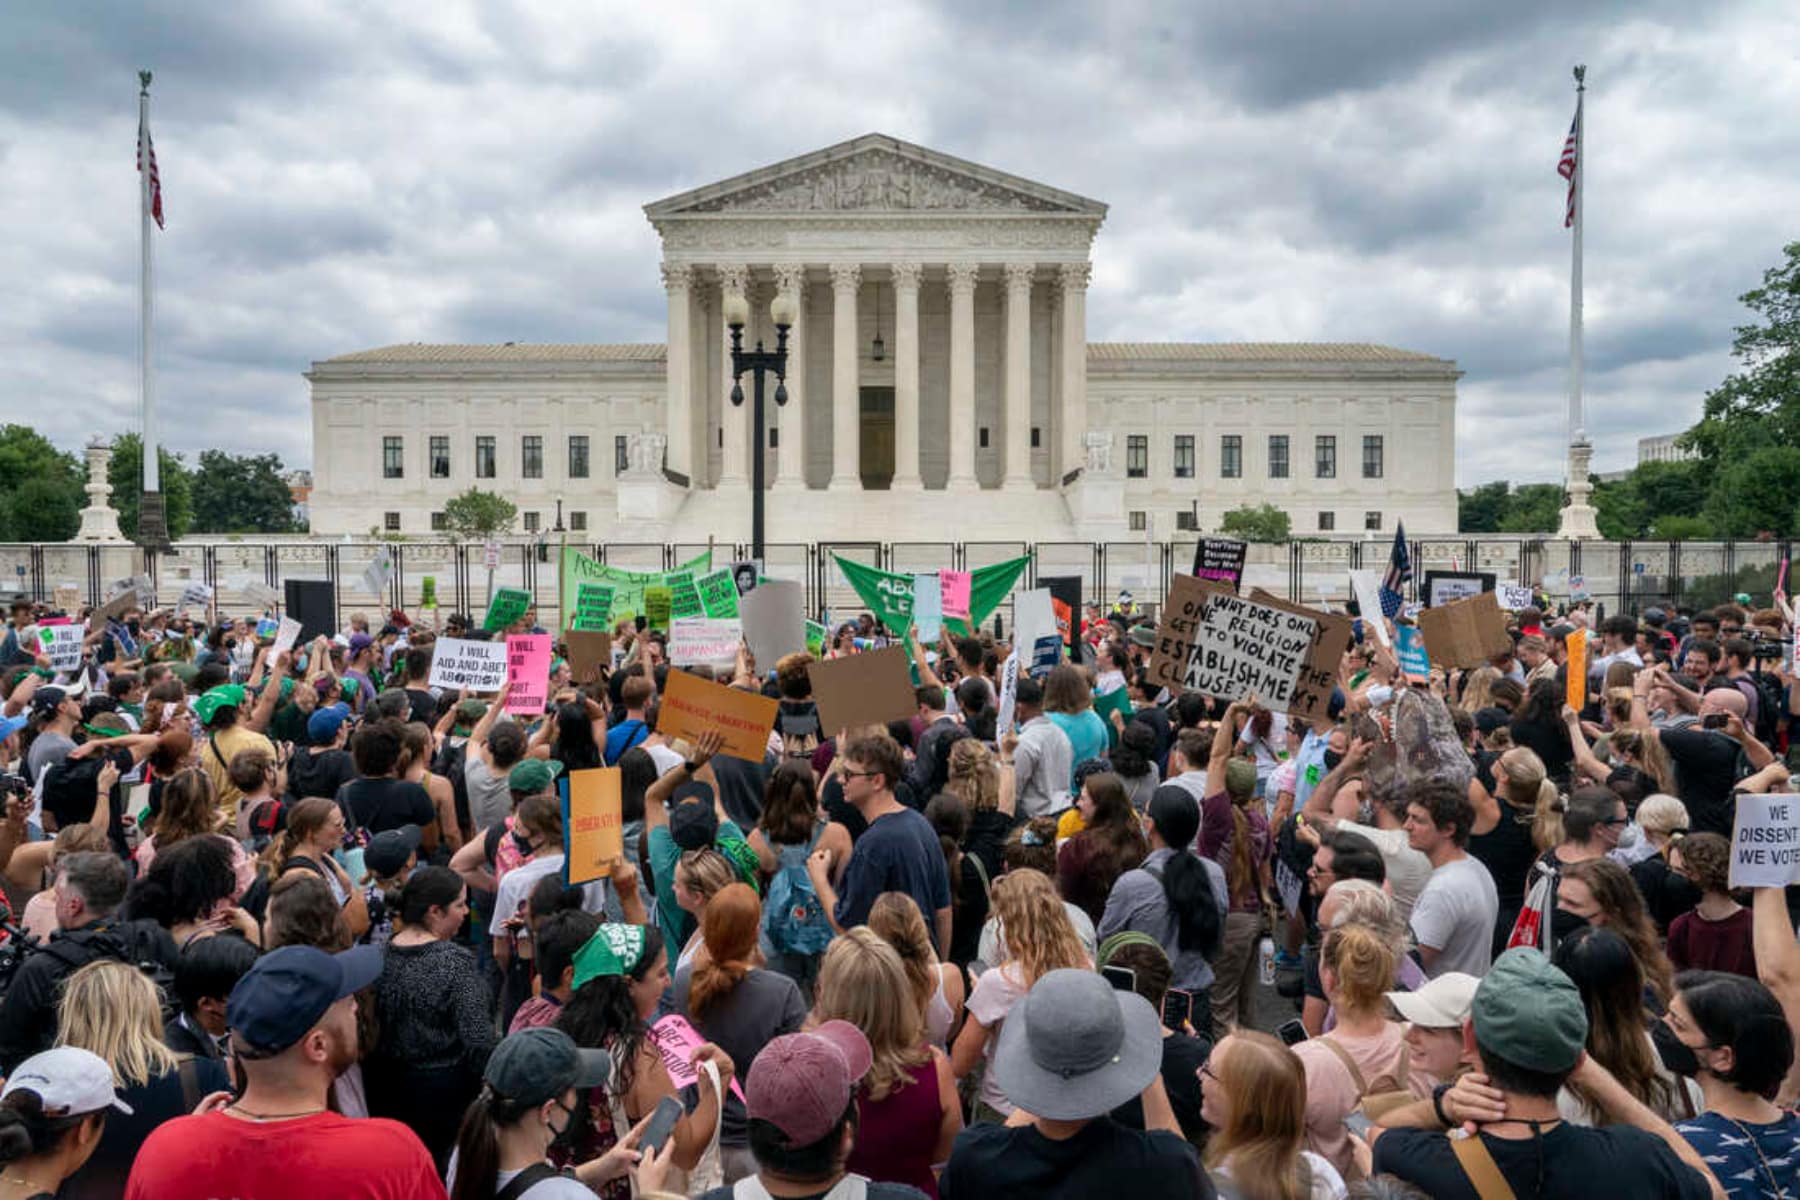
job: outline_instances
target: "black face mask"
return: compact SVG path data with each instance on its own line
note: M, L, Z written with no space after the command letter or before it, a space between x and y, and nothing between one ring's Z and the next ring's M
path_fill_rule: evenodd
M515 831L510 834L515 846L521 854L528 857L532 852L532 846L529 838Z
M579 1098L575 1109L564 1107L559 1100L555 1106L565 1114L566 1119L560 1131L552 1126L553 1136L549 1144L549 1149L572 1148L571 1144L578 1123L577 1119L578 1111L585 1107L585 1101Z
M1685 1077L1694 1077L1701 1070L1696 1050L1680 1041L1665 1020L1655 1020L1651 1026L1651 1037L1663 1065L1676 1074Z
M1335 770L1341 763L1344 757L1342 753L1327 750L1324 754L1323 759L1324 765L1327 771Z
M1553 939L1560 941L1573 935L1580 930L1588 927L1590 923L1587 919L1567 911L1558 908L1552 911L1551 922L1551 931Z

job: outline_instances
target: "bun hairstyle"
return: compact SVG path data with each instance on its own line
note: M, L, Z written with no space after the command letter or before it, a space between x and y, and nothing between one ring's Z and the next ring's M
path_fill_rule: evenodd
M1336 981L1334 1000L1339 1010L1361 1013L1380 1012L1384 1009L1386 993L1394 988L1399 959L1391 941L1367 926L1351 923L1336 926L1326 934L1320 953L1321 966L1331 969Z
M50 1153L71 1133L90 1117L104 1121L104 1112L55 1117L45 1116L40 1095L22 1086L0 1101L0 1164L8 1164L29 1156Z

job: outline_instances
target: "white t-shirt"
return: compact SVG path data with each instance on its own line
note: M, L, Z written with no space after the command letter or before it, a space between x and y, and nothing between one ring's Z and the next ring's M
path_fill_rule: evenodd
M1419 895L1430 878L1433 869L1428 857L1412 847L1405 830L1390 830L1341 820L1336 827L1369 838L1381 854L1398 915L1403 922L1408 920Z
M564 857L560 852L536 857L507 872L500 881L497 889L493 921L489 929L490 936L503 936L503 922L509 917L522 914L534 887L542 879L563 870ZM610 886L604 881L594 881L583 886L584 895L583 910L599 916L617 908L610 902Z
M659 778L684 762L682 756L666 744L647 742L642 744L642 748L649 754L656 766Z
M1478 860L1466 855L1436 868L1413 906L1410 924L1419 945L1440 951L1426 973L1432 978L1454 971L1480 977L1486 974L1491 964L1491 951L1498 909L1496 888L1486 867Z

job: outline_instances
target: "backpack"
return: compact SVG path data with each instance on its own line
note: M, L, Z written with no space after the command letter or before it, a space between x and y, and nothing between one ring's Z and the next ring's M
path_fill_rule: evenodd
M824 829L824 823L819 823L805 846L785 845L778 847L779 865L769 887L764 909L764 930L775 949L781 953L809 956L823 953L833 936L829 920L806 868L806 863Z
M453 788L454 807L459 825L464 830L472 830L472 819L465 770L468 742L452 745L447 738L433 758L430 767L431 773L448 780Z
M1757 720L1753 731L1759 740L1774 751L1779 718L1787 709L1787 695L1777 678L1756 671L1748 676L1756 691L1759 703Z

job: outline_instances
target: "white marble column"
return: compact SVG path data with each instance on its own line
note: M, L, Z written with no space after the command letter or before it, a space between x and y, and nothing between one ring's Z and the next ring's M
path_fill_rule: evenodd
M1005 462L1002 486L1010 490L1024 490L1034 486L1031 470L1029 430L1031 417L1030 312L1034 264L1010 263L1004 269L1006 291L1004 427Z
M1085 294L1091 275L1091 263L1064 263L1058 272L1062 298L1061 345L1062 397L1061 450L1060 474L1067 474L1087 461L1084 441L1088 428L1086 393L1087 353L1086 349Z
M896 311L894 375L895 389L895 472L891 487L896 490L920 490L922 486L919 463L920 435L919 385L920 369L918 307L922 267L918 262L896 262L891 268L894 286Z
M721 266L719 270L721 282L722 393L721 402L722 455L719 488L748 487L748 465L747 428L750 403L735 407L730 400L733 383L730 366L731 332L724 319L725 302L731 297L744 297L747 302L748 270L743 266ZM746 326L745 337L751 336Z
M789 329L786 386L788 401L785 406L774 406L772 389L768 403L775 411L774 424L779 429L778 466L775 487L781 490L797 490L806 487L806 433L804 387L805 365L805 318L806 278L804 265L783 265L776 268L776 294L792 297L795 312L794 323Z
M976 490L979 486L974 467L977 432L975 418L974 373L974 294L978 272L976 264L952 263L947 267L950 310L949 416L948 435L951 449L950 468L946 486L948 490Z
M832 398L833 426L832 469L829 486L833 490L859 490L863 487L860 472L860 406L858 340L858 292L861 281L861 268L855 264L834 264L830 267L834 301L833 338L833 383Z
M660 270L667 293L668 313L665 408L667 469L692 482L695 474L691 371L692 362L690 321L692 268L685 264L663 263Z

